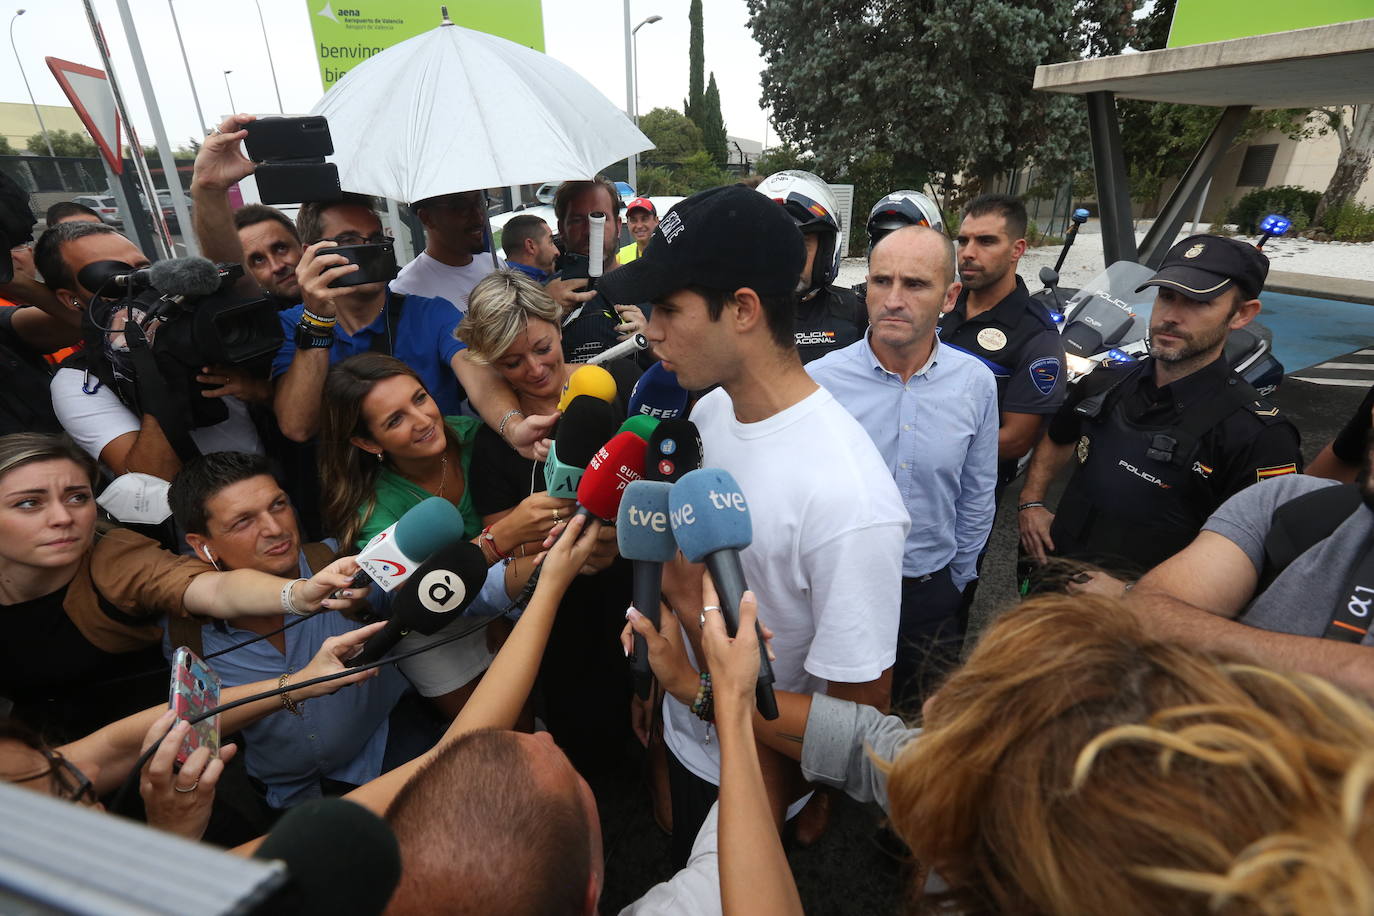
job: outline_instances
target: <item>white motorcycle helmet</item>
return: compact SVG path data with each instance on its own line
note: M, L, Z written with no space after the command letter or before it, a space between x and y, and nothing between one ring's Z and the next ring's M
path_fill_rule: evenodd
M838 241L840 230L838 202L828 185L818 175L800 170L785 170L766 177L756 188L760 193L782 205L792 217L803 234L818 234L820 242L809 282L809 289L818 289L834 282L839 273L841 250Z
M879 200L871 209L867 224L867 231L870 251L886 235L904 226L927 226L943 233L944 229L942 214L937 204L925 194L911 190L899 190L890 193Z

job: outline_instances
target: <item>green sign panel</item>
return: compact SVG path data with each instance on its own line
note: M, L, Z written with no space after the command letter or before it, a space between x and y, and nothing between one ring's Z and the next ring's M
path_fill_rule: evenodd
M441 22L441 3L436 0L306 0L323 84L326 91L359 63L388 48L439 26ZM499 36L542 52L544 48L541 0L450 0L446 5L451 20L457 25Z
M1290 0L1178 0L1172 22L1167 47L1177 47L1282 32L1374 17L1374 0L1322 0L1318 2L1297 3Z

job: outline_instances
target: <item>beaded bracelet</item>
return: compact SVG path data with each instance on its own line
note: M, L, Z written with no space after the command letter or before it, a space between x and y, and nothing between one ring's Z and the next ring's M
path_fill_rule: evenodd
M699 688L696 697L690 707L692 713L705 722L709 723L714 722L713 697L710 672L702 671L699 675Z
M512 408L505 413L501 418L497 427L498 436L505 442L504 430L511 418L517 415L524 417L525 415L520 409Z

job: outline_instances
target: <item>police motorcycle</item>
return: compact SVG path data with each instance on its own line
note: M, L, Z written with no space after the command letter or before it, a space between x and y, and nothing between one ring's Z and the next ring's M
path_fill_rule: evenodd
M1101 365L1136 361L1148 353L1149 317L1155 294L1151 287L1139 293L1134 290L1153 276L1155 270L1133 261L1117 261L1079 290L1066 290L1058 287L1059 270L1080 224L1087 219L1087 210L1075 210L1072 224L1055 267L1043 267L1039 275L1044 288L1032 296L1046 306L1061 332L1065 348L1068 380L1072 385ZM1246 327L1230 332L1223 354L1231 368L1264 397L1273 393L1283 380L1284 368L1272 352L1272 331L1255 321ZM1289 229L1290 221L1273 214L1261 223L1262 236L1257 246Z

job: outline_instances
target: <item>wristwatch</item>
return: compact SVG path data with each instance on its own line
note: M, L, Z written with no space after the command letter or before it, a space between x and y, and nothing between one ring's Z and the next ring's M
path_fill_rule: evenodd
M302 323L297 324L294 340L297 349L306 349L331 348L335 340L333 328L323 329Z

